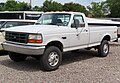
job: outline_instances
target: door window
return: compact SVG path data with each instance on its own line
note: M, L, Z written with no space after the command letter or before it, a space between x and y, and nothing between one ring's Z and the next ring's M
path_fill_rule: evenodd
M79 25L80 29L82 26L80 25L85 25L85 23L82 15L75 15L73 19L72 24L76 23L73 21L78 20L79 21Z
M75 15L74 18L75 19L79 20L80 23L84 23L84 20L82 15Z

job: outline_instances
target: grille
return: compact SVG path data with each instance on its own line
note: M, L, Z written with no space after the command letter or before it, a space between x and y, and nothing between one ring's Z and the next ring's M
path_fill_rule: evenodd
M16 42L21 43L27 43L28 36L29 35L25 33L13 32L6 32L5 39L8 41Z

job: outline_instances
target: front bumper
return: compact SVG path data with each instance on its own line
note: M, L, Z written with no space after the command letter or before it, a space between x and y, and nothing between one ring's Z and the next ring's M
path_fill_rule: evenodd
M2 42L3 49L7 51L12 52L23 54L28 55L42 55L44 53L45 47L46 46L40 46L42 47L38 46L33 46L25 45L21 45L13 44L5 42L3 44Z

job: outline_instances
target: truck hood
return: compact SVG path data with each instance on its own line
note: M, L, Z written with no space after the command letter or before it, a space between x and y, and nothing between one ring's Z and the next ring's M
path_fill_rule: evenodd
M19 32L31 33L35 33L47 31L51 31L51 30L59 28L61 26L51 25L28 25L26 26L19 26L5 29L5 31Z

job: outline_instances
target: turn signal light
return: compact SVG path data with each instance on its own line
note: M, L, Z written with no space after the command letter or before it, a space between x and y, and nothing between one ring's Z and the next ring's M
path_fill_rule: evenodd
M41 40L29 39L28 42L31 43L42 43L42 40Z

